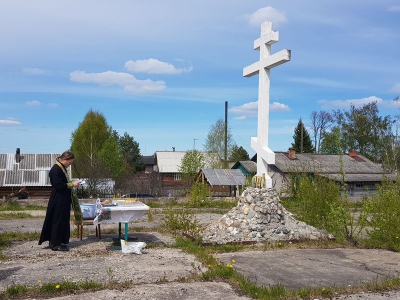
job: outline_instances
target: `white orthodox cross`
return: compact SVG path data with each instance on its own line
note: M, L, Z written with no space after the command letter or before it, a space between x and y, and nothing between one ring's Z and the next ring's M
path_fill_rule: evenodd
M257 137L251 137L251 145L257 154L257 172L256 176L265 177L265 182L263 187L270 188L272 187L272 181L268 174L268 164L275 164L275 154L268 146L268 133L269 111L270 85L270 69L291 60L291 51L285 49L271 55L271 45L279 40L279 33L276 31L272 31L272 22L264 22L261 26L261 37L254 41L254 50L260 50L260 60L243 69L243 77L249 77L259 74L258 108L258 122Z

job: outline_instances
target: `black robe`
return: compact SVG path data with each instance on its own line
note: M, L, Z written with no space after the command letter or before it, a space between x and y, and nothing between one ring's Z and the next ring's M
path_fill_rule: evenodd
M70 232L71 197L71 188L68 187L68 179L59 165L55 164L50 170L49 175L50 181L53 188L51 194L48 204L45 218L39 242L40 246L42 242L49 241L54 246L58 246L62 244L69 244ZM62 168L67 172L64 166L61 164Z

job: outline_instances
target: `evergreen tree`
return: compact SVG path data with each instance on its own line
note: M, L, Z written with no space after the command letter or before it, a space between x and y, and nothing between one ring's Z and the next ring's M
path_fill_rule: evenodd
M297 126L294 131L294 143L292 143L292 147L299 153L314 153L314 149L310 136L301 119L302 118L300 118Z
M139 143L132 137L127 133L125 132L123 136L118 136L118 143L121 149L123 158L124 158L127 168L130 172L129 173L137 171L141 171L144 170L144 166L142 162L141 161L141 154L140 152Z
M249 156L248 152L241 146L239 147L236 145L235 144L232 148L232 152L230 158L229 156L229 161L233 162L249 160L250 159Z

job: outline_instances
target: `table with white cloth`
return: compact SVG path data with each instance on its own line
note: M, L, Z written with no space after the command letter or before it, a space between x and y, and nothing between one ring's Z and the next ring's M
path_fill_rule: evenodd
M109 223L119 223L119 236L121 239L121 223L125 224L124 240L128 241L128 223L134 220L140 219L149 211L150 207L143 203L138 201L134 201L136 202L121 203L110 205L104 205L102 210L96 217L93 222L96 227L98 224Z

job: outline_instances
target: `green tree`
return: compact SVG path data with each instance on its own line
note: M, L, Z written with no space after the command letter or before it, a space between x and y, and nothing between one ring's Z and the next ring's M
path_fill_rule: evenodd
M204 168L205 164L204 161L204 157L202 153L196 150L190 150L185 153L185 154L182 159L179 167L179 171L181 174L182 179L186 184L189 188L194 182L194 180L196 176L200 169Z
M138 142L135 141L134 138L129 135L129 134L125 132L123 136L118 136L118 143L121 149L122 155L125 161L127 170L131 173L137 171L141 171L144 169L144 165L141 161L141 155L139 146Z
M241 146L239 147L236 145L235 144L232 148L231 156L229 157L229 161L233 162L240 161L250 160L249 156L248 152Z
M102 163L103 163L108 174L110 174L112 178L117 179L124 177L125 170L123 167L123 157L117 139L112 136L107 140L106 140L103 146L98 153L100 159Z
M86 178L89 186L90 192L95 192L98 186L104 179L110 177L114 178L119 176L123 173L121 161L119 148L114 135L104 116L99 112L89 110L76 130L72 132L71 139L71 149L74 153L76 158L73 165L73 170L76 177Z
M301 119L300 117L298 124L295 129L293 139L294 137L294 142L292 143L292 147L299 153L314 153L314 148L313 148L310 136Z
M219 158L215 159L211 162L211 168L227 168L227 162L224 161L225 153L225 123L222 119L218 119L214 125L212 125L208 134L206 140L204 147L204 150L209 153L215 153L219 155ZM227 134L226 138L227 144L227 157L231 156L233 146L235 145L232 135L229 128L227 128Z
M326 132L324 133L322 143L321 141L320 153L327 154L340 154L342 150L340 144L340 130L338 126L336 126L332 128L331 132Z
M357 150L362 155L375 162L383 162L385 154L385 150L388 150L387 144L392 140L392 121L390 116L383 117L379 116L379 112L376 101L364 105L358 109L352 104L349 111L336 111L335 114L338 125L341 129L341 143L344 152L352 149Z

